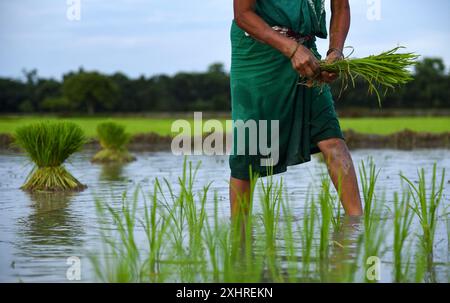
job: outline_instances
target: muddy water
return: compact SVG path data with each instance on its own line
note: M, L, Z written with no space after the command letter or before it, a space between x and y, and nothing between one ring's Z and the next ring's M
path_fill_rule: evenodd
M139 185L148 190L154 177L164 177L175 183L181 172L183 158L174 156L168 152L147 152L137 153L137 161L124 166L110 166L92 165L89 161L93 151L86 151L73 156L66 167L81 181L89 186L87 190L70 195L31 195L18 189L24 181L32 166L23 155L4 151L0 155L0 282L39 282L44 281L67 282L66 272L69 267L67 258L74 256L81 259L81 282L95 280L87 255L96 251L100 247L99 230L95 208L94 197L99 197L107 201L118 201L124 191L131 191ZM400 190L400 180L397 175L401 172L410 179L417 180L417 167L430 171L434 162L438 163L438 168L446 168L447 174L443 205L450 206L450 150L421 150L409 151L387 150L357 150L352 153L356 164L371 155L374 159L377 167L381 169L378 185L379 190L385 192L388 201L392 201L392 192ZM317 180L319 172L324 172L324 165L315 159L309 163L290 168L288 172L282 175L293 209L294 216L302 217L303 205L308 189ZM196 156L189 159L195 162L201 161L202 165L197 178L198 187L213 181L212 189L217 192L221 204L220 215L224 217L228 216L228 164L226 156ZM437 268L437 276L440 281L448 281L448 242L445 222L447 218L443 215L440 219L436 234L435 261L440 264ZM390 281L390 273L387 269L382 275L382 281ZM416 221L413 231L420 232ZM209 201L208 208L212 213L212 201ZM389 252L386 256L386 264L390 263ZM339 239L343 235L334 235Z

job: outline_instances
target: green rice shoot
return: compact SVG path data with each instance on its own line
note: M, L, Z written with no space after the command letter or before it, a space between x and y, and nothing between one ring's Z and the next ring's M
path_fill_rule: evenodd
M338 74L342 82L341 93L351 85L355 87L356 80L361 79L368 84L370 94L375 93L381 108L381 95L387 93L389 89L394 90L400 86L414 80L409 69L417 63L418 55L411 53L399 53L398 51L405 47L398 47L377 55L373 55L363 58L347 58L330 63L321 60L320 66L322 71Z
M69 156L81 149L86 142L86 138L80 127L73 123L69 122L40 122L17 128L15 135L15 144L24 150L35 166L27 178L25 183L21 188L28 191L75 191L84 189L86 186L82 184L66 170L63 164Z

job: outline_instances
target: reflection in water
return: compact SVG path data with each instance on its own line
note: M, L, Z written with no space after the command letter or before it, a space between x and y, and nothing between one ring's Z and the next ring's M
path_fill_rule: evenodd
M123 169L124 165L119 163L110 163L106 164L103 164L101 170L100 176L100 180L105 181L126 181L126 177L123 176Z
M82 223L69 209L70 201L76 193L60 193L39 192L35 193L28 193L32 202L31 206L33 210L28 216L17 221L18 227L18 240L17 244L20 256L27 256L40 258L55 257L54 252L60 253L65 251L65 257L71 251L73 247L82 245L82 238L84 234Z
M332 243L329 261L329 274L334 281L353 280L357 267L356 265L358 261L358 246L361 234L363 230L361 217L352 217L344 216L341 227L338 231L334 231L332 235Z

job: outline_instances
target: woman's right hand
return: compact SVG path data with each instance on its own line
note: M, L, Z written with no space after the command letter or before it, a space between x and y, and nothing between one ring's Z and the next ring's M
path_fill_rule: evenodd
M310 79L314 79L320 76L320 66L318 60L309 49L302 45L299 45L292 58L291 57L291 62L294 69L303 77Z

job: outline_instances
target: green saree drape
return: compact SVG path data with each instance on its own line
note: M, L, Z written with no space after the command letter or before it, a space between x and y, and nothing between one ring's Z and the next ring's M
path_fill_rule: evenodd
M279 120L279 158L278 163L269 169L261 164L261 158L267 158L259 153L254 155L236 153L237 131L234 132L234 146L229 161L232 177L245 180L249 178L249 167L261 176L266 176L268 171L275 174L286 171L287 166L298 164L309 161L312 154L318 152L317 142L330 138L343 138L339 123L335 112L333 100L328 86L309 88L298 83L302 80L292 66L290 60L275 49L248 36L234 21L231 28L232 60L230 76L231 80L232 116L233 121L241 120L268 121ZM255 12L265 20L271 27L276 25L287 27L301 34L323 38L327 38L326 21L323 0L257 0ZM320 59L313 39L304 44ZM268 136L269 147L271 145L270 136Z

